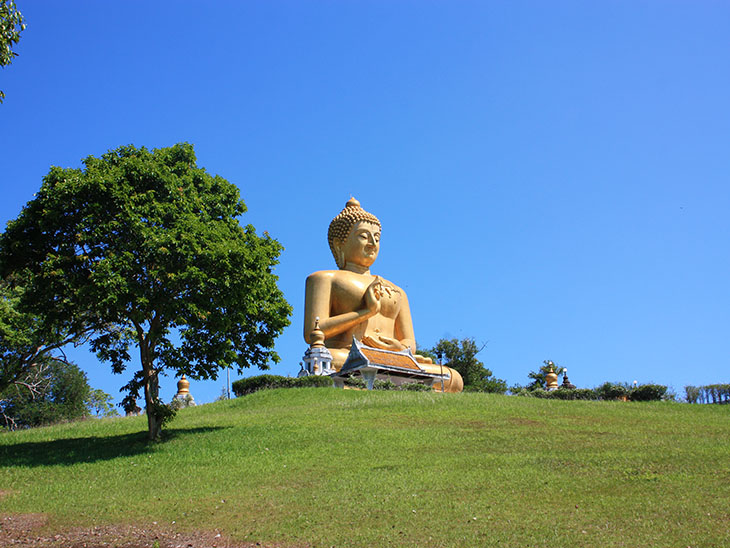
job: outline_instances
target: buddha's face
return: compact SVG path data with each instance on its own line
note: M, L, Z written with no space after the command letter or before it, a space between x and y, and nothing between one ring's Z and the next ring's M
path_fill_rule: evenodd
M345 264L349 263L368 268L372 265L378 256L380 237L380 226L366 221L358 221L352 228L342 247L342 251Z

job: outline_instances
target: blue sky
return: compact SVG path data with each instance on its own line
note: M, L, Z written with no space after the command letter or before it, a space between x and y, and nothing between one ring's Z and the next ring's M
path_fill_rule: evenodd
M409 294L418 344L429 347L443 337L472 337L486 345L479 358L499 377L521 384L546 358L568 368L572 382L589 388L607 380L668 383L681 395L684 385L727 382L730 363L730 153L730 4L718 1L503 2L497 1L125 2L18 0L27 22L13 65L0 70L0 87L8 96L0 108L0 223L15 218L52 166L79 167L81 159L126 144L155 148L185 141L195 144L199 165L237 185L249 209L242 221L272 234L286 247L277 270L281 288L294 308L291 325L277 341L281 361L270 372L295 375L305 347L302 335L304 279L312 271L335 268L326 243L326 227L352 194L384 223L381 253L372 270L401 285ZM119 377L84 350L71 353L93 384L116 397L138 364ZM218 381L192 382L191 391L199 402L212 401L224 385L225 373ZM161 379L162 398L175 394L175 378Z

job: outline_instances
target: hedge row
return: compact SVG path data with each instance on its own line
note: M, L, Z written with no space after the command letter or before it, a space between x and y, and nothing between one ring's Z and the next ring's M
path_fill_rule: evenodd
M433 391L432 387L427 386L424 384L416 382L405 383L399 386L389 380L385 380L375 379L373 386L373 390L387 390L410 391ZM364 379L359 376L351 376L345 379L345 385L355 388L365 389L367 385Z
M310 387L333 387L333 382L330 377L313 375L301 377L288 377L266 374L237 380L231 384L235 396L243 396L264 389ZM430 391L433 389L421 383L409 383L398 386L391 381L376 380L374 384L374 390ZM344 380L347 386L358 388L367 388L363 377L351 377Z
M515 395L551 399L574 400L599 400L608 401L617 400L640 401L657 401L667 399L673 399L673 395L669 394L667 386L654 384L646 384L633 387L627 384L606 382L598 387L591 389L573 389L559 388L553 391L547 391L543 389L528 390L524 388L514 393Z
M641 401L657 401L665 399L673 399L673 395L668 393L668 386L653 384L646 384L633 387L627 384L607 382L593 389L571 389L559 388L553 391L547 391L542 389L530 390L525 388L515 391L515 395L550 399L573 400L618 400ZM286 377L266 374L237 380L231 385L236 396L243 396L263 389L309 387L333 387L333 382L330 377L324 376ZM698 400L715 403L730 402L730 385L710 385L703 387L686 387L688 401L695 404ZM418 383L410 383L398 386L390 381L375 380L374 390L432 391L431 387ZM346 385L358 388L366 388L363 377L350 377L345 380ZM697 394L694 399L690 398L690 394Z
M232 389L236 396L241 396L253 393L262 389L285 388L310 387L331 387L334 385L330 377L322 376L287 377L276 375L263 374L238 380L232 383Z
M688 403L730 403L730 384L713 384L698 387L694 386L685 386L686 399Z

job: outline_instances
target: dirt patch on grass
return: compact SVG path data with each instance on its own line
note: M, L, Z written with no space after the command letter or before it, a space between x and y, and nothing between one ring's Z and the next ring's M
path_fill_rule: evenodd
M52 532L48 526L48 518L42 514L17 514L0 516L0 546L18 548L136 548L296 548L292 545L249 543L235 542L218 532L182 532L156 527L141 527L133 525L109 525L86 528L73 528Z
M459 423L459 426L464 429L475 430L492 429L494 425L486 421L480 420L466 420Z
M509 423L520 426L528 426L533 427L542 426L546 423L539 421L518 417L511 417L507 419Z

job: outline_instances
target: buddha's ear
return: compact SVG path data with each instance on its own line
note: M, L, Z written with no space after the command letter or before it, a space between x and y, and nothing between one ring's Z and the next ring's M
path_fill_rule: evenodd
M334 250L334 254L336 263L339 269L343 269L345 265L344 252L344 243L334 240L333 244Z

